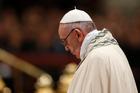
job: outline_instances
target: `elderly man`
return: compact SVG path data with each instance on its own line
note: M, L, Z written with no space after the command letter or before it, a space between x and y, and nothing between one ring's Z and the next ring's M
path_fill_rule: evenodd
M103 29L102 31L98 31L94 23L89 15L85 12L81 10L75 9L70 11L64 15L60 22L59 29L59 36L62 41L64 45L66 50L69 51L78 58L82 59L73 77L73 79L69 87L68 92L69 93L138 93L133 75L127 59L125 55L112 35L107 29Z

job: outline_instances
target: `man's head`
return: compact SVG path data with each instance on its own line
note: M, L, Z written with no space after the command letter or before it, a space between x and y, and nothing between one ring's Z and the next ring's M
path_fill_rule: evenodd
M85 12L81 10L75 9L70 11L64 15L60 22L58 33L59 33L59 36L63 43L66 50L67 51L69 51L78 58L80 57L80 51L82 43L87 33L88 33L94 29L96 29L96 28L92 20L89 15Z

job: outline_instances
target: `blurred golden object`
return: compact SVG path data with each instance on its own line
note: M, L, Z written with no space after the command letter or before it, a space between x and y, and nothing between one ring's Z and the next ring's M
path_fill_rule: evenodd
M0 77L0 93L11 93L11 89L7 87L6 86L6 85L2 79L2 77Z
M17 57L10 53L9 53L6 51L2 49L0 49L0 61L1 61L19 70L26 73L27 74L33 77L37 78L41 76L41 75L45 73L46 74L48 73L46 73L40 69L31 64L30 63L30 62L25 61Z
M69 63L71 64L68 64L65 68L63 73L60 77L58 84L58 88L57 92L60 93L67 93L67 90L70 83L72 79L74 73L75 73L77 66L77 64L73 63Z
M36 84L35 85L36 90L35 93L54 93L53 86L53 81L51 76L47 74L43 74L43 75L39 77Z
M31 64L29 64L31 63L18 58L10 53L9 53L6 51L2 49L0 49L0 61L1 61L23 72L24 72L29 75L33 77L38 79L37 84L36 82L36 87L37 91L34 93L54 93L53 90L52 85L53 81L51 76L45 72ZM11 93L9 89L8 91L8 88L6 88L4 93ZM2 84L0 84L0 88L3 88L4 84L4 82L2 86Z
M1 77L0 78L0 91L4 91L3 90L5 86L5 84Z
M11 88L6 87L3 89L3 93L12 93L10 89Z

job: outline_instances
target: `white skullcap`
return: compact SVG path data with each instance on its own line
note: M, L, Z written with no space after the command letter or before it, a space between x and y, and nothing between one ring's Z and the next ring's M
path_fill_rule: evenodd
M74 22L87 21L92 21L91 17L85 12L81 10L75 9L74 9L70 11L65 14L61 20L60 23L70 23Z

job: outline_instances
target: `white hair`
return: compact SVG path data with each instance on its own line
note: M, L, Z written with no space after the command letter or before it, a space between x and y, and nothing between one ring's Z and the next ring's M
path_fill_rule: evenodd
M94 23L95 22L87 21L82 21L78 22L66 23L61 23L61 25L64 25L62 26L68 29L78 28L82 30L83 31L89 32L93 30L94 29L96 29L96 27Z

